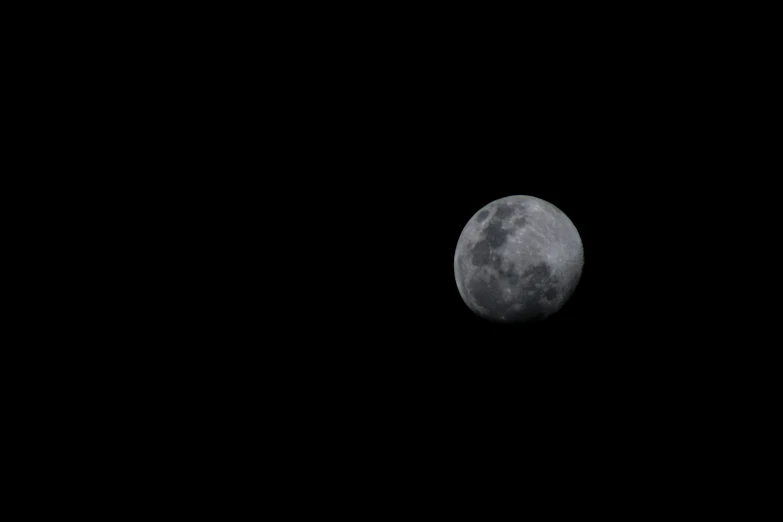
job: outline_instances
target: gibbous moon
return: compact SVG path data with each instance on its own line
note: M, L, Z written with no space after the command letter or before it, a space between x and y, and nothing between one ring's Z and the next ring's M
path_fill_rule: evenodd
M458 241L454 259L455 278L461 296L467 306L479 316L494 322L510 323L545 319L560 309L572 295L580 279L584 261L583 245L576 227L562 211L547 201L530 196L519 195L502 198L488 204L477 212L465 226Z

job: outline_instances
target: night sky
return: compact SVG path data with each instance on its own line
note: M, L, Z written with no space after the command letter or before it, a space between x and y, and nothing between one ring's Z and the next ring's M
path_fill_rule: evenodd
M549 455L586 462L582 470L597 469L608 452L622 464L625 449L644 447L649 461L673 454L664 448L711 431L707 417L719 418L742 377L736 367L753 367L748 354L762 346L753 328L738 329L739 318L757 313L743 291L759 283L760 268L738 267L743 258L765 259L767 244L745 240L753 218L755 189L734 181L753 170L755 140L746 140L741 111L726 104L737 92L721 76L724 54L712 72L708 61L659 44L653 37L630 46L631 27L624 36L566 39L486 29L481 38L457 26L444 38L424 27L418 38L394 32L375 46L366 35L287 44L294 59L277 58L264 80L274 94L247 89L261 108L241 102L228 108L241 116L213 172L232 180L214 214L231 225L209 229L222 247L209 251L227 264L215 286L227 296L213 302L225 316L213 347L226 382L244 383L234 395L278 409L291 420L291 431L314 456L336 455L334 448L358 448L412 465L431 457L446 469L460 466L459 454L521 462L532 453L547 465ZM500 326L477 317L462 301L455 282L453 260L458 238L467 221L487 203L511 195L531 195L554 204L570 218L582 238L585 262L580 283L562 310L541 323Z

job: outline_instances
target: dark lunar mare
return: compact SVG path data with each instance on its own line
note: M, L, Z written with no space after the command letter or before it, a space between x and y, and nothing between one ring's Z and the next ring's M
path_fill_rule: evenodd
M516 272L514 263L512 263L508 270L503 269L502 267L498 269L499 274L505 278L511 286L516 286L518 283L520 278L520 274Z
M488 281L475 277L468 283L468 290L478 305L487 310L490 319L503 321L512 322L544 319L553 308L539 302L543 298L552 301L557 295L557 289L552 286L559 282L546 263L540 263L525 270L521 275L522 284L521 288L525 306L520 310L513 310L514 301L508 302L504 300L498 278L492 275ZM520 277L512 266L510 270L500 273L504 277L509 277L509 282L515 286L518 282ZM511 283L512 277L515 283Z
M510 216L513 212L515 207L510 205L499 205L496 210L495 214L491 219L482 233L481 238L474 246L471 251L473 264L478 267L489 265L491 262L495 267L500 262L499 257L491 251L501 248L506 242L508 237L515 229L511 229L507 230L502 228L502 220ZM486 214L482 219L481 215L489 211L481 211L477 217L481 221L486 218Z
M488 241L482 240L475 244L471 251L472 255L472 260L473 265L478 266L484 266L490 263L491 259L491 251Z
M551 301L557 296L557 289L554 287L559 283L559 279L554 275L549 265L544 262L526 268L522 275L523 286L522 287L526 296L524 301L529 305L524 314L531 314L535 317L544 317L551 311L551 307L539 302L544 299Z
M506 218L513 214L515 207L516 206L504 204L498 206L496 210L495 216L493 216L493 220L498 219L496 220L501 220Z

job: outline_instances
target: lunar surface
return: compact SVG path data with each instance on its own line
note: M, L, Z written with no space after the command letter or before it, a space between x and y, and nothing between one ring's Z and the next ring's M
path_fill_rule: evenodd
M584 261L582 241L573 223L562 211L550 203L535 197L519 195L503 198L490 203L478 211L465 226L458 241L454 259L455 278L461 296L468 307L480 316L491 321L506 323L525 322L545 319L560 309L572 295L580 279Z

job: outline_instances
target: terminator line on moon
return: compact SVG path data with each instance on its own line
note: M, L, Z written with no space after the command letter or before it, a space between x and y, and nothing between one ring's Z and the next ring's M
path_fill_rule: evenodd
M518 195L499 199L488 204L477 212L465 226L458 241L454 259L455 278L462 299L477 315L494 322L510 323L545 319L560 309L572 295L580 279L584 261L582 241L575 226L562 211L547 201L530 196Z

